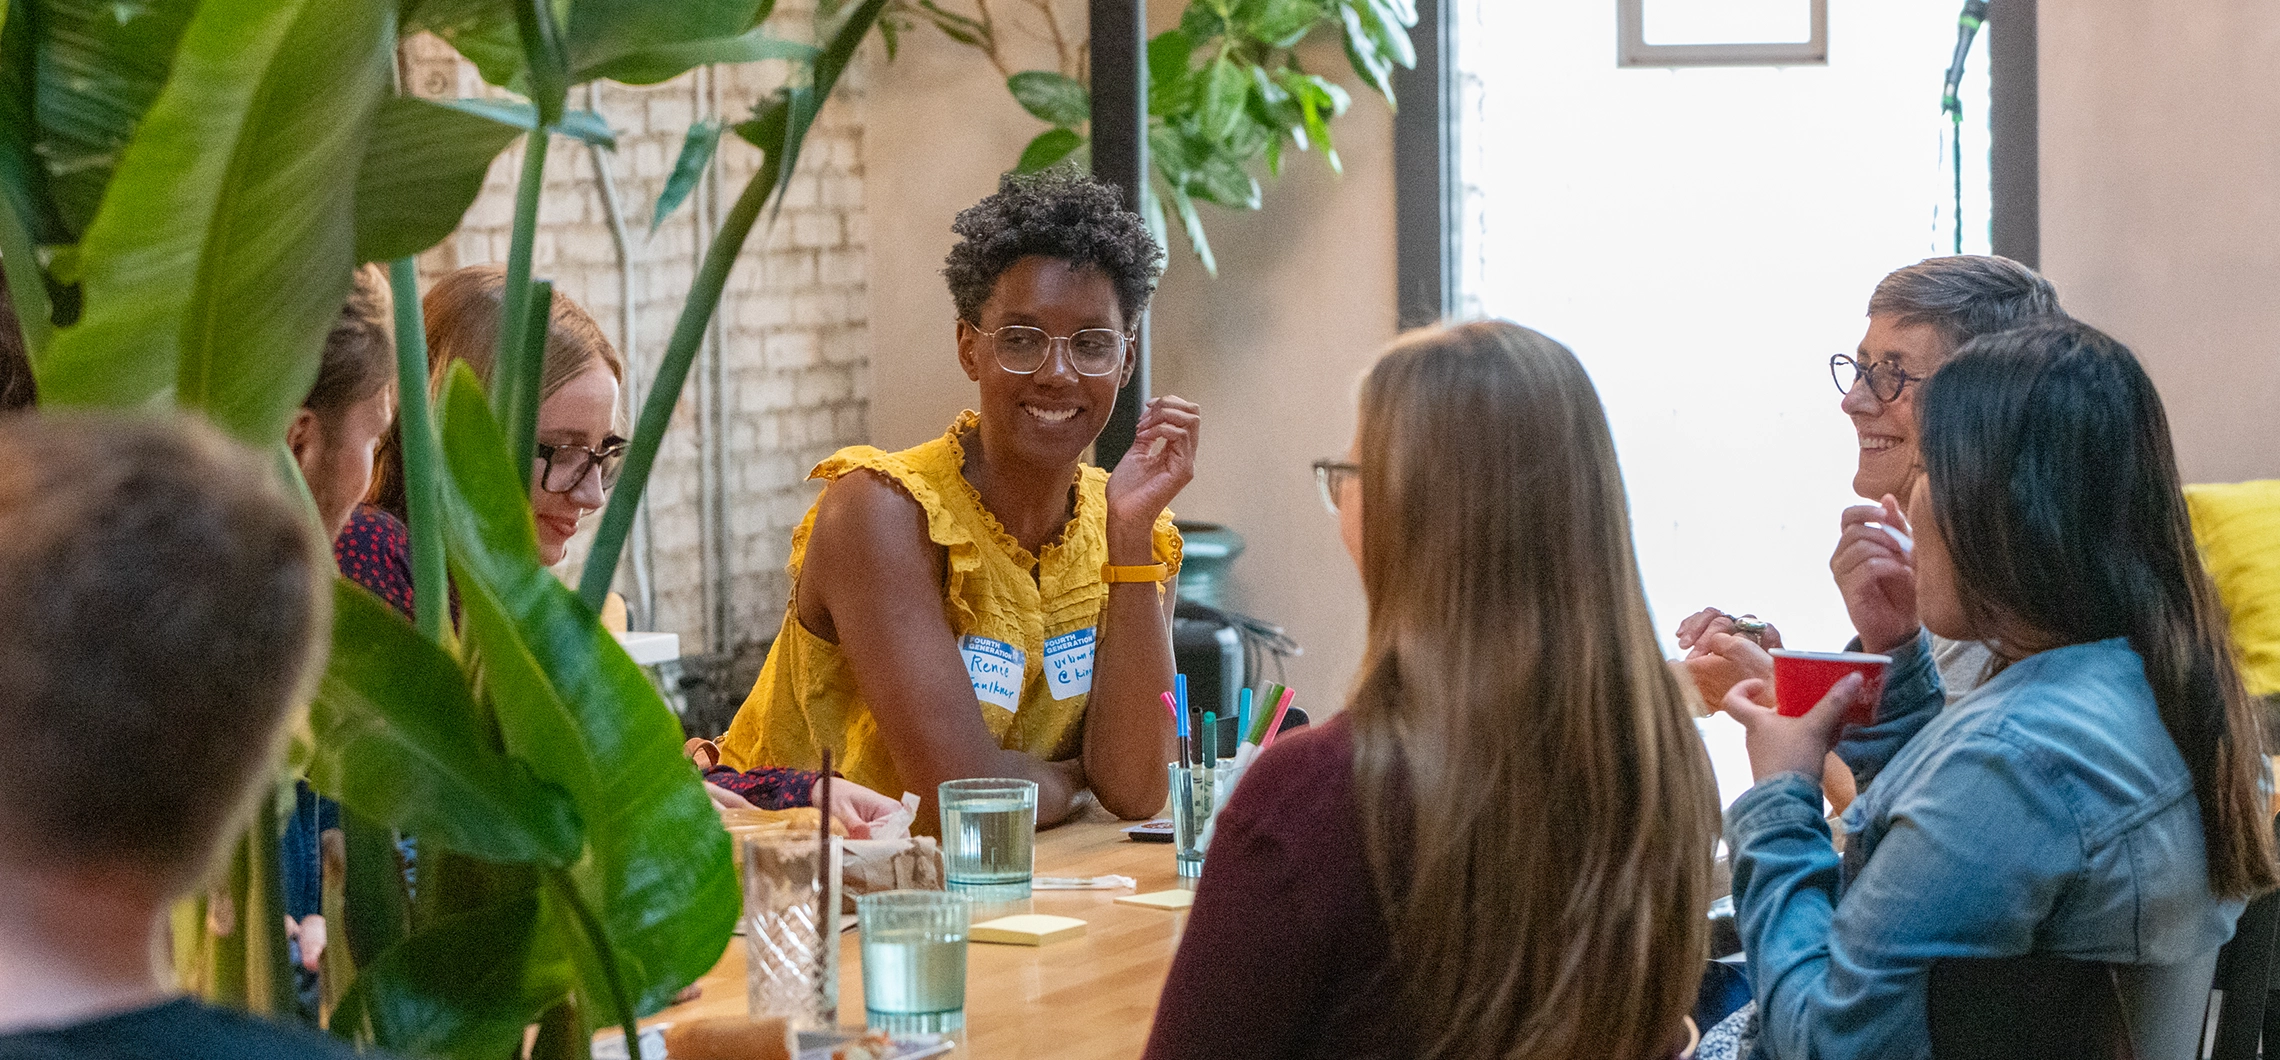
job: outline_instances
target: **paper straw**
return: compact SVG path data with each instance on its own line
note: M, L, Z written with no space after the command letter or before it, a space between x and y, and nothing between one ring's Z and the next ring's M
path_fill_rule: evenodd
M1271 746L1279 733L1282 723L1295 695L1295 689L1284 689L1282 693L1261 746L1263 750Z
M830 794L832 783L832 755L827 747L821 751L821 773L816 794L819 810L820 856L817 867L816 928L820 936L830 930L831 914L837 911L837 896L831 894L829 883L832 867ZM830 947L835 944L832 940L822 939L818 947L816 981L821 982L830 969L829 961Z

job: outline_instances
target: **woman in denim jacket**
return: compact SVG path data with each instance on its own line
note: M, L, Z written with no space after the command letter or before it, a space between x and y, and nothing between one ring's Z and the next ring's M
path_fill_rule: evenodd
M2125 346L2085 325L2064 320L1975 339L1933 377L1918 401L1924 464L1906 513L1916 530L1914 550L1883 534L1856 533L1834 563L1867 643L1898 644L1874 725L1843 727L1841 719L1862 682L1850 676L1804 718L1784 718L1752 701L1758 682L1739 685L1724 704L1745 726L1757 785L1727 810L1735 902L1756 998L1757 1055L1781 1059L1927 1056L1925 995L1933 961L2045 953L2116 966L2138 1057L2191 1056L2199 1006L2246 897L2274 886L2276 876L2254 719L2227 645L2226 624L2192 545L2165 417L2151 382ZM1992 644L2000 673L1946 709L1925 633ZM1832 743L1863 789L1842 818L1848 838L1841 864L1822 816L1818 766Z

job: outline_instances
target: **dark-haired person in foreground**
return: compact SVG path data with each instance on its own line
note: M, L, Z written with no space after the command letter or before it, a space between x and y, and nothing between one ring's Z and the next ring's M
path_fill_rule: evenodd
M1830 565L1865 650L1884 653L1912 638L1916 623L1910 615L1901 628L1880 628L1875 617L1883 612L1863 564L1864 541L1879 545L1890 540L1868 523L1892 524L1908 498L1910 481L1920 462L1915 406L1923 383L1968 340L2062 314L2054 287L2031 267L2000 256L1962 255L1928 259L1888 274L1875 288L1867 306L1868 328L1854 354L1832 356L1830 367L1843 396L1840 405L1857 431L1858 464L1851 488L1868 503L1845 508ZM1675 635L1709 703L1716 704L1730 684L1743 677L1770 677L1769 649L1783 646L1778 630L1770 625L1738 637L1735 616L1707 607L1681 622ZM1991 656L1982 644L1934 636L1932 650L1952 694L1959 696L1985 678Z
M329 567L317 531L277 487L268 461L189 421L50 415L0 417L0 575L0 596L12 610L0 629L0 1057L346 1058L352 1051L313 1030L276 1026L180 997L164 957L171 904L203 883L274 773L288 721L313 684L327 612ZM165 777L163 799L121 777Z
M816 767L825 748L848 779L889 796L908 790L925 797L916 827L932 832L937 784L957 778L1008 777L1037 782L1039 825L1066 819L1086 789L1122 818L1147 818L1165 805L1172 725L1158 697L1173 681L1169 624L1180 543L1166 506L1192 476L1200 420L1196 405L1171 396L1148 402L1133 445L1112 473L1081 463L1135 366L1133 336L1161 268L1162 253L1139 216L1121 207L1114 189L1062 173L1006 178L998 192L959 215L945 273L957 309L956 358L979 389L978 412L962 413L942 438L896 453L863 446L842 450L812 472L829 483L792 540L793 598L759 679L719 746L726 765Z
M1872 619L1922 625L1895 658L1872 730L1847 730L1841 721L1861 682L1850 676L1804 718L1784 718L1753 702L1755 680L1730 691L1724 707L1745 725L1756 785L1726 811L1737 916L1755 987L1758 1055L1787 1060L1926 1056L1926 987L1935 960L2043 954L2114 966L2135 1056L2149 1060L2192 1057L2218 948L2229 938L2246 898L2275 886L2276 870L2253 713L2234 664L2224 615L2193 546L2162 402L2134 355L2089 326L2062 320L1972 340L1924 385L1917 410L1924 470L1910 492L1914 568L1891 546L1875 571L1883 599L1911 601ZM1846 812L1843 868L1820 809L1819 764L1841 732L1864 791ZM1985 643L1995 658L1995 676L1947 707L1931 636Z

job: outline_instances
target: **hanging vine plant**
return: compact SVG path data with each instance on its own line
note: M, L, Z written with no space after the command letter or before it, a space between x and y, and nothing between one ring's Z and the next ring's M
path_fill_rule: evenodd
M1317 30L1339 34L1349 64L1362 81L1395 106L1392 71L1415 66L1415 53L1408 35L1417 18L1414 0L1190 0L1177 27L1151 38L1147 48L1150 184L1142 198L1149 222L1161 240L1166 234L1165 202L1169 202L1195 255L1207 271L1216 276L1216 264L1196 202L1252 211L1261 208L1260 162L1269 177L1280 175L1286 150L1320 151L1333 172L1340 170L1331 124L1348 110L1351 97L1341 86L1304 66L1297 52ZM1017 0L1018 20L988 0L893 0L880 24L891 58L902 33L927 25L982 53L1004 78L1011 96L1027 113L1051 126L1030 141L1013 167L1026 173L1059 165L1089 166L1089 58L1084 33L1063 31L1051 0ZM1054 47L1058 69L1013 70L1006 54L1016 32L1033 36Z

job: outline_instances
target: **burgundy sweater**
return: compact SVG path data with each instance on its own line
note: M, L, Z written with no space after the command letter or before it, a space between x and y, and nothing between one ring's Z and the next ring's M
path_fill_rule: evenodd
M1388 929L1377 904L1365 856L1353 783L1351 734L1342 717L1283 738L1251 768L1220 816L1185 931L1164 988L1145 1055L1148 1060L1313 1058L1395 1056L1409 1053L1394 1003Z

